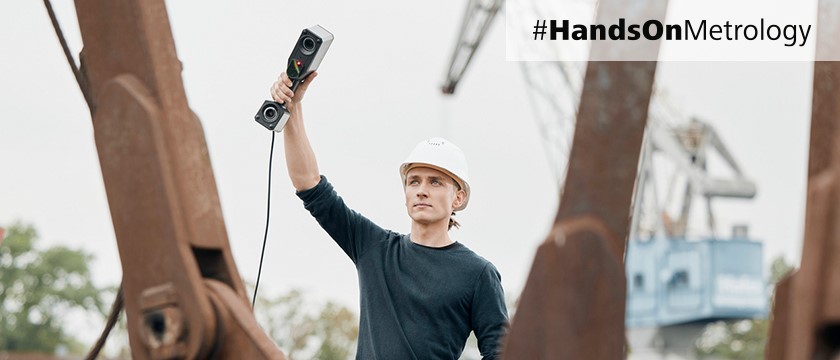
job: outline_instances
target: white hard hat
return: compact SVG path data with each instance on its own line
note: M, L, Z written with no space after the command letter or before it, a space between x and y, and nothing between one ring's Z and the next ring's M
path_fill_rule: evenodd
M405 184L407 171L417 167L428 167L442 172L452 177L465 192L466 196L464 202L455 211L463 210L467 206L470 195L469 177L466 157L461 149L447 140L439 137L435 137L427 140L421 141L410 154L400 167L400 174L404 186Z

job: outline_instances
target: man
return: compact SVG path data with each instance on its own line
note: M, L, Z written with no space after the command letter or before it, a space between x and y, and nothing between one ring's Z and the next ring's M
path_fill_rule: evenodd
M348 208L324 176L320 175L315 156L304 129L301 102L308 87L318 73L312 73L293 94L289 78L283 72L271 89L273 100L285 104L291 115L284 129L284 144L288 171L294 187L306 208L356 265L359 278L361 307L357 359L401 360L406 359L458 359L471 330L475 333L483 359L497 359L507 322L507 314L499 273L493 265L450 237L447 230L459 224L451 217L467 206L470 194L465 156L458 147L441 138L421 142L399 169L405 192L405 204L411 220L411 233L406 235L381 228L360 214Z

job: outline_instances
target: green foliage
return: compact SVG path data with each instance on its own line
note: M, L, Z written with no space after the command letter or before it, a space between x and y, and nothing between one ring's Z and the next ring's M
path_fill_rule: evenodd
M769 320L765 319L745 320L727 323L722 320L708 325L703 334L697 341L695 351L702 357L729 359L764 359L764 352L769 326ZM783 256L778 256L770 265L770 282L774 285L792 270L793 266L787 263Z
M92 283L88 265L93 257L81 251L59 246L41 250L35 247L37 240L37 233L32 226L16 224L8 229L7 236L0 247L0 350L12 352L54 352L61 344L72 351L80 350L81 346L64 327L65 315L74 310L96 310L101 312L102 302L99 296L99 291Z
M321 310L315 322L315 334L319 336L321 343L316 353L314 358L324 360L337 360L348 359L354 353L356 341L358 334L357 316L347 308L334 303L328 302Z
M356 341L358 334L358 318L356 314L346 307L330 302L318 307L306 299L300 290L293 290L288 293L274 298L258 296L255 311L258 320L269 335L284 351L290 360L308 359L329 360L340 360L351 359L355 353Z
M771 264L770 269L771 278L770 279L771 283L775 285L780 280L794 269L794 267L786 262L783 256L777 256Z
M720 321L711 324L706 327L704 334L697 343L698 354L724 359L764 359L764 351L769 322L765 319L759 320L742 320L731 323Z

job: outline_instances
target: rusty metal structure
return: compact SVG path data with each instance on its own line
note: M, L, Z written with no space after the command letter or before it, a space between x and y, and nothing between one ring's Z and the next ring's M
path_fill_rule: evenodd
M593 88L597 88L597 79L616 79L592 74L608 68L604 64L589 62L577 115L577 124L590 130L576 130L569 161L568 179L562 193L561 202L554 228L538 251L506 344L505 357L510 359L567 358L607 359L622 357L619 350L623 344L623 318L615 313L624 311L624 286L614 280L625 276L621 257L627 237L625 226L611 229L603 223L611 218L610 212L622 213L627 205L620 190L599 183L598 173L586 172L601 168L615 187L627 186L627 180L614 173L627 170L628 163L617 166L608 156L619 156L617 147L602 148L595 144L607 144L609 139L591 137ZM837 48L836 36L840 31L840 1L819 0L819 28L814 77L806 220L801 268L777 285L770 333L765 354L768 359L840 359L840 268L837 217L840 151L840 62L826 61ZM635 139L636 133L618 122L618 117L600 116L597 122L601 130ZM610 201L570 195L590 192L598 186L614 191ZM636 94L650 90L643 82L614 81L615 86ZM646 111L648 105L631 96L636 111ZM627 142L624 151L638 152L638 144ZM601 10L619 6L607 1L600 1ZM644 78L648 75L640 66L634 79ZM627 156L621 160L634 164L638 157ZM615 101L611 105L627 105L625 101ZM585 159L581 154L584 148L589 150ZM602 103L610 103L610 98L601 98ZM613 96L621 92L611 88ZM612 64L617 69L623 65ZM613 253L608 255L611 244Z
M79 81L90 104L96 143L123 268L124 300L133 359L212 358L285 359L283 353L258 326L230 251L225 225L201 124L187 103L164 0L76 0L76 7L84 45ZM614 359L626 356L624 329L626 282L623 262L640 153L657 62L592 62L586 70L567 176L554 226L537 253L504 349L504 359ZM778 285L768 352L769 359L836 358L840 345L840 244L836 238L840 177L840 62L816 62L815 69L806 230L801 270ZM664 18L667 0L643 0L630 10L644 9L646 18ZM839 30L836 25L820 27L818 47L824 47ZM840 9L837 1L821 0L821 13L838 14ZM618 0L601 0L600 11L621 9L625 4ZM452 91L464 72L460 68L447 82ZM614 44L596 44L593 51L616 51ZM488 20L478 27L484 33Z
M566 181L553 229L538 250L528 279L520 298L519 309L514 317L504 350L504 359L610 359L623 358L626 351L624 329L626 287L623 261L630 216L631 202L657 62L597 62L589 62L586 72ZM654 18L664 18L666 0L647 0L635 8ZM601 1L601 8L619 9L624 5L619 1ZM617 45L596 43L592 51L609 51L603 47ZM658 52L659 43L655 43L654 51ZM631 18L642 14L629 14Z
M624 329L626 289L624 256L630 223L631 205L657 62L618 62L590 61L586 69L566 178L553 228L538 250L504 346L504 359L622 359L627 352ZM618 0L600 1L598 16L620 13L628 18L664 19L667 0L645 0L630 7ZM611 54L631 53L633 44L594 42L591 54ZM659 42L650 42L648 50L655 56L659 50Z
M838 234L840 222L838 208L840 197L840 113L840 62L830 61L818 61L829 58L828 53L837 47L837 35L840 31L840 2L831 0L819 0L819 8L816 61L814 65L813 90L805 226L801 263L799 269L779 282L775 290L773 314L766 353L768 359L777 360L808 359L840 359L840 238Z
M177 57L164 0L142 1L79 0L75 3L84 46L81 56L82 88L88 91L96 144L124 272L123 283L130 345L134 359L213 358L283 359L284 355L257 324L231 254L215 181L201 124L187 103L181 76L181 65Z

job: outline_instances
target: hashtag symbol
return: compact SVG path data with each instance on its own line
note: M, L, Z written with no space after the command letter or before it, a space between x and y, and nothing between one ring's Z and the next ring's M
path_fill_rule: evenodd
M539 35L539 40L543 40L546 33L546 20L542 20L542 24L540 24L540 20L537 20L537 22L533 29L535 29L533 33L534 35L534 40L537 40L537 36Z

